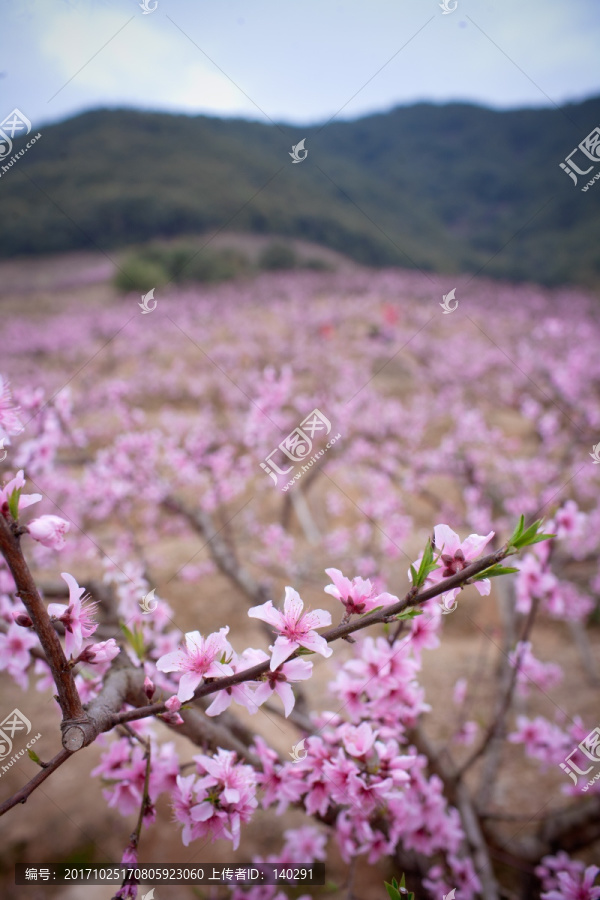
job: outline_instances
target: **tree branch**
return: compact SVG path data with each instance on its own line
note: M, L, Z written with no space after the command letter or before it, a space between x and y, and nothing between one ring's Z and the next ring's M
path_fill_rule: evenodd
M5 515L0 514L0 549L11 572L17 588L17 593L24 605L31 620L51 670L57 690L58 700L64 718L61 724L63 748L73 752L90 743L94 738L88 719L84 712L74 680L73 674L69 667L60 642L24 557L20 543L20 538L16 533L16 523L8 521Z
M385 624L399 613L409 608L417 606L456 587L460 587L473 576L499 562L510 553L506 546L497 551L473 562L461 571L426 590L415 592L412 587L401 601L395 604L333 628L320 635L330 643L376 624ZM207 696L221 690L249 681L255 681L270 670L269 660L231 675L205 681L194 691L194 699ZM114 725L166 712L165 703L154 703L138 709L114 715L112 721ZM287 661L302 655L295 651Z
M64 748L47 763L26 785L10 798L0 805L0 817L20 803L24 804L32 793L58 768L71 757L72 753Z

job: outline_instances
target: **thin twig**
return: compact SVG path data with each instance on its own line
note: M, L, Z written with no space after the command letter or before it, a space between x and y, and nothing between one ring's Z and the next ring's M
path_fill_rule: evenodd
M25 803L30 795L57 769L73 754L64 748L44 766L26 785L10 798L0 805L0 817L20 803Z

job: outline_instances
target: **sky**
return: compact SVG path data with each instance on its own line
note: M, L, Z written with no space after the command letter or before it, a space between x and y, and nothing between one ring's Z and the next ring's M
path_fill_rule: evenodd
M600 95L600 0L443 0L451 11L444 13L440 0L0 0L0 118L17 106L37 127L97 107L123 107L306 124L353 118L420 101L464 101L499 108L552 106ZM141 2L154 11L144 13Z

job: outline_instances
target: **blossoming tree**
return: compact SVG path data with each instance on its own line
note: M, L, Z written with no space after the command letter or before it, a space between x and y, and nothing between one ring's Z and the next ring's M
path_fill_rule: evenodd
M348 897L358 859L403 871L416 895L457 899L541 896L547 900L598 899L597 869L574 855L598 841L600 783L590 773L597 756L591 721L526 715L531 691L551 692L563 676L561 666L536 656L535 624L546 618L566 625L590 680L596 677L587 624L600 578L592 566L599 543L598 479L592 463L572 474L582 455L564 418L591 447L600 414L590 383L600 386L600 368L590 333L598 334L598 319L578 294L578 324L562 329L562 298L528 297L547 346L560 338L561 362L552 366L522 338L522 301L507 293L501 315L492 296L481 301L482 326L468 316L470 332L442 330L422 304L408 300L415 285L385 272L360 286L329 278L326 299L320 298L324 276L275 276L245 287L248 309L241 309L240 288L224 287L204 296L178 294L163 321L160 350L141 371L127 371L132 356L144 360L158 334L136 320L123 345L106 348L124 326L123 309L69 313L68 327L57 316L51 327L27 328L27 348L65 356L46 374L47 390L31 379L18 353L9 359L12 391L2 382L0 433L9 449L0 509L0 668L25 690L32 670L57 699L62 748L47 762L29 753L38 771L0 805L3 814L35 801L35 789L93 743L104 742L103 757L91 774L104 780L107 805L138 822L123 851L123 864L136 863L146 828L155 827L157 798L168 795L183 847L224 839L235 851L261 808L283 818L298 809L308 818L300 828L284 827L281 847L266 860L284 865L323 862L334 843L348 867ZM471 585L490 603L493 583L503 626L492 695L484 722L468 716L474 684L463 678L454 685L455 725L444 750L425 725L437 712L422 686L423 651L439 647L447 620ZM511 744L556 773L557 793L572 798L568 806L539 816L540 828L520 844L506 838L497 782ZM240 616L209 631L180 629L166 595L184 584L198 586L216 571L247 604L247 617L262 628L263 647L242 646ZM314 408L342 437L284 493L258 467L276 445L287 447L286 469L309 455L298 448L298 425ZM203 544L155 596L163 542L171 536L183 543L195 534ZM63 384L80 359L73 352L73 333L89 356L102 344L106 370L73 390ZM287 719L297 734L286 761L254 724L265 713ZM393 376L406 382L401 396L374 374L390 362L410 338L411 353ZM234 886L233 900L283 900L284 889ZM330 672L328 700L311 711L307 699L312 681L323 683L324 666ZM251 303L266 285L273 296L261 313L275 322L271 330L253 320ZM518 436L499 421L499 410L531 425ZM514 340L513 357L486 340L488 331ZM202 371L192 370L180 342L203 355ZM182 756L169 733L187 737L190 752ZM137 886L127 881L114 896L137 897ZM484 336L485 353L473 352L477 327ZM24 324L15 319L8 332L16 341ZM585 387L587 400L564 412ZM531 451L537 440L545 445L543 458ZM281 441L290 428L296 443Z

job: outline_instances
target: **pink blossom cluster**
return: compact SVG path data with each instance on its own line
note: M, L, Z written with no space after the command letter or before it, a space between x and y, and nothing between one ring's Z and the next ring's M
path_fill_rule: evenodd
M207 712L211 717L240 706L252 714L273 698L292 717L295 685L313 672L305 651L330 660L331 646L320 632L333 621L330 609L352 618L396 601L385 585L403 583L404 559L415 557L427 537L416 528L418 505L433 504L439 523L434 532L436 565L425 586L435 585L510 534L517 516L548 512L554 541L535 545L521 560L515 579L518 615L526 616L538 600L538 615L585 624L600 586L599 472L573 437L600 431L600 412L593 387L600 384L597 313L591 299L574 292L477 283L460 296L478 328L430 329L418 273L372 272L331 277L326 286L313 274L282 275L205 291L186 289L176 294L178 328L161 331L160 353L156 353L156 332L135 322L123 329L122 306L90 310L77 305L47 323L15 318L4 322L5 362L15 389L14 403L4 379L0 384L0 434L15 439L6 466L13 466L1 496L3 515L15 490L33 561L41 570L59 549L64 570L105 566L106 584L115 591L120 619L143 635L143 658L127 645L128 658L151 680L153 700L169 697L170 725L205 681L268 661L268 672L255 681L213 693ZM456 812L444 801L438 780L425 774L425 758L410 745L409 732L431 709L419 680L422 652L440 644L447 622L434 598L389 641L379 633L357 639L351 658L335 669L332 693L343 709L311 718L316 734L306 732L304 760L283 763L257 738L261 769L255 780L266 806L281 812L290 807L325 816L346 859L360 852L374 861L391 852L394 840L429 857L426 890L436 899L456 887L461 900L479 891ZM164 598L152 615L143 615L139 602L150 589L149 577L167 566L164 541L199 542L191 520L164 510L167 495L182 497L227 526L227 538L242 566L255 565L269 586L289 584L282 610L265 602L251 614L275 629L270 652L249 648L236 654L226 629L182 635ZM344 437L344 451L328 455L326 478L276 510L272 485L257 465L315 406L326 412ZM236 805L251 815L253 798L227 774L246 765L227 763L218 752L212 773L203 762L187 783L171 762L164 790L180 799L189 839L222 827L237 840ZM48 605L70 654L84 654L76 682L84 702L97 694L114 649L108 641L85 647L97 628L94 610L71 575L68 603ZM543 766L555 766L567 794L576 791L557 766L588 732L574 715L572 727L529 713L510 723L510 739ZM29 628L14 621L25 613L7 568L0 565L0 667L25 688L36 640ZM115 752L108 800L133 816L143 765L139 749ZM521 658L519 689L529 704L539 690L552 691L560 676L558 664L539 660L535 637L512 652ZM572 864L544 890L593 897L590 876ZM209 539L202 538L202 551L179 575L204 595L205 578L215 567ZM25 471L63 515L26 519L26 507L43 496L25 494ZM327 609L304 609L316 576L328 565ZM106 368L84 367L70 390L61 388L75 370L101 350ZM371 377L398 346L393 382ZM455 744L474 739L475 723L464 721L452 736ZM40 688L53 692L46 663L34 661ZM307 837L307 851L320 859L318 839ZM572 557L585 564L573 575L564 568ZM523 430L518 436L501 423L504 415ZM198 357L194 346L210 346L210 361ZM122 377L132 356L145 363ZM449 607L460 594L456 588L443 597ZM480 595L490 594L490 583L475 582ZM266 330L258 309L278 326ZM143 534L142 549L130 538ZM262 502L242 504L256 494Z
M102 791L108 806L116 809L125 816L139 813L142 802L146 772L146 761L144 748L132 739L124 737L111 741L107 750L102 754L100 764L93 769L91 775L100 777L108 786ZM172 795L175 790L179 773L179 760L173 743L153 744L151 752L151 766L148 793L150 802L146 807L144 813L144 821L147 826L156 819L155 803L160 794L165 793Z
M225 838L231 840L234 850L239 846L241 824L249 822L258 804L256 796L257 776L252 766L240 763L234 752L221 749L213 757L202 754L193 757L196 764L196 774L178 775L173 793L174 818L183 826L182 839L186 847L191 841L209 836L212 841Z
M586 868L583 862L573 860L563 851L559 851L556 855L544 857L541 864L536 869L536 874L542 883L542 900L600 900L600 884L597 877L600 872L599 867L591 865Z

